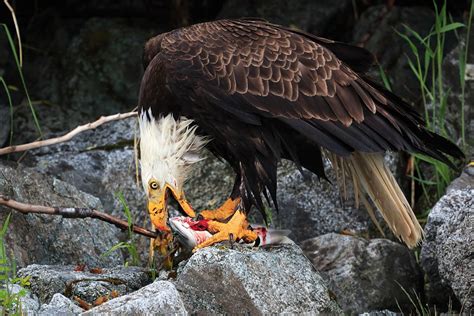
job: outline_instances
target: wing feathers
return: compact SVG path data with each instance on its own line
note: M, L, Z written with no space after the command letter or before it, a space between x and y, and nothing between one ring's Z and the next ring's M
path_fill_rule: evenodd
M166 69L167 86L178 94L184 85L192 85L191 89L202 91L201 95L192 96L207 101L208 91L217 99L216 106L247 122L255 122L258 116L277 119L306 120L297 124L292 121L291 126L308 132L308 138L327 148L331 140L342 143L334 146L339 152L364 150L399 149L419 152L449 162L445 154L459 157L463 154L450 142L423 129L423 120L411 107L396 96L354 71L357 62L365 69L372 60L371 56L364 50L256 20L222 20L192 26L161 35L146 45L146 62L152 65L157 57ZM317 126L310 124L313 120L330 121L337 125L324 124ZM366 142L352 142L347 140L366 136ZM149 61L153 53L155 58Z

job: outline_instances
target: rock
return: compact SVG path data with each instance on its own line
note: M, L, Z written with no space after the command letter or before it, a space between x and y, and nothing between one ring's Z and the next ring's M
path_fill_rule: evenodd
M369 241L361 238L331 233L302 242L302 248L307 257L311 260L316 269L322 273L329 281L329 289L335 293L338 302L346 313L361 313L369 310L381 310L386 309L399 310L398 304L404 309L409 310L413 308L409 298L404 292L421 294L423 290L423 279L421 271L417 264L413 253L403 245L384 239L374 239Z
M373 224L367 212L362 206L356 207L351 183L347 183L347 200L342 199L335 173L328 162L325 167L328 178L331 182L326 181L306 171L304 177L290 161L284 161L278 171L278 190L277 194L280 212L274 215L274 223L277 228L292 230L292 239L298 242L316 236L332 232L339 232L346 230L359 234L365 234L374 229Z
M123 259L119 253L113 253L108 256L102 257L100 256L118 242L116 235L117 230L114 226L98 220L88 219L69 219L58 216L31 214L24 215L18 212L13 212L6 238L7 248L13 250L13 256L19 266L25 266L32 263L53 264L71 264L86 263L91 266L111 266L121 264ZM0 194L7 196L20 202L49 206L60 206L83 207L102 209L102 205L99 199L89 194L83 192L71 185L58 179L43 175L28 169L21 165L17 165L0 161ZM0 207L0 222L4 222L7 215L11 210L5 207Z
M112 291L116 291L120 296L136 290L150 283L151 279L148 273L145 269L136 267L126 267L120 266L108 269L106 268L102 269L102 273L92 273L87 269L84 271L75 271L75 266L51 266L34 264L17 271L20 277L30 276L31 291L38 296L41 302L48 302L56 292L70 298L76 296L87 302L91 303L101 296L106 296L110 295Z
M391 310L381 310L379 311L375 311L360 313L359 316L399 316L403 315L403 314L390 311Z
M474 312L474 296L472 290L472 285L474 281L474 239L474 190L472 186L474 182L474 176L467 173L452 183L451 188L437 203L430 212L425 229L425 240L422 247L421 256L421 264L429 279L429 287L427 292L430 303L439 306L447 306L449 301L454 301L454 307L459 308L464 305L463 311L469 314L470 309ZM471 183L463 189L464 184L459 187L459 183Z
M256 314L275 313L337 313L342 312L332 299L323 280L303 254L300 248L295 245L283 245L276 247L261 248L257 250L235 245L236 249L223 249L215 247L209 247L198 251L184 264L179 268L176 283L177 289L181 294L187 310L192 313L215 313L219 314L230 313Z
M40 308L40 304L38 298L27 289L24 288L19 285L15 284L10 284L9 287L10 295L18 295L19 298L20 306L15 306L18 312L21 307L21 315L35 315ZM2 308L3 314L5 312Z
M469 189L474 189L474 164L469 164L471 165L466 166L460 176L456 179L448 186L446 190L448 194L455 191Z
M474 104L474 50L472 44L474 40L474 26L472 26L470 40L471 46L468 52L465 79L465 90L463 96L460 81L460 74L459 74L461 54L465 53L465 43L462 41L446 55L443 61L443 84L445 88L449 93L447 97L447 107L444 124L448 134L453 139L459 139L462 137L461 132L464 127L466 146L464 150L466 157L474 159L474 107L470 105ZM463 97L464 99L464 126L461 125L461 110Z
M133 222L139 225L150 226L149 216L146 207L146 199L141 184L137 185L136 178L133 144L134 134L138 133L136 117L124 120L112 122L101 126L96 129L82 133L68 142L31 151L23 162L33 170L44 174L53 176L73 185L80 190L98 197L103 209L108 213L125 220L125 214L118 194L122 194L132 214ZM142 260L146 260L149 239L137 236L133 239L142 256ZM115 228L112 228L119 239L125 238L126 234Z
M403 25L405 24L423 36L429 33L434 21L434 15L432 9L428 7L423 7L411 6L401 7L395 6L389 9L384 5L370 6L365 12L363 12L353 29L353 41L363 46L374 54L391 81L393 91L397 91L397 95L414 102L419 99L419 84L415 76L410 69L406 55L407 54L411 57L411 51L408 45L394 30L406 34L406 31ZM378 67L374 67L372 77L379 77L379 71Z
M83 191L98 197L107 211L116 216L124 217L123 207L119 201L117 194L122 193L128 205L136 217L133 219L141 223L148 216L145 206L145 197L141 185L137 186L134 160L133 141L137 126L136 118L131 118L110 123L93 130L84 132L68 142L35 150L25 159L25 163L36 171L49 175L53 175L64 181L72 184L79 189Z
M218 17L223 18L260 17L284 26L295 27L314 34L327 37L338 40L350 40L350 32L354 23L354 17L352 1L348 0L335 1L323 0L317 2L309 1L304 1L290 2L282 0L272 1L257 1L245 0L243 1L232 0L226 1Z
M185 307L179 293L176 289L173 283L166 281L156 281L151 284L140 289L132 293L111 300L82 314L83 315L101 315L105 314L110 315L119 315L170 314L187 314Z
M72 301L70 299L59 293L53 294L53 296L49 304L42 305L38 313L38 316L69 316L78 315L83 312L83 309L78 306Z

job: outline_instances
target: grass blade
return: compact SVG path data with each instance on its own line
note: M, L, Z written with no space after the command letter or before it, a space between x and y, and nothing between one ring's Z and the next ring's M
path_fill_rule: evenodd
M10 92L8 87L3 77L1 75L0 77L0 82L1 82L5 92L7 96L9 106L10 116L10 131L9 144L11 147L13 140L13 104Z
M41 139L43 136L42 132L36 112L31 101L31 100L26 84L23 74L22 69L16 50L14 43L8 28L6 24L4 23L0 23L1 26L3 26L6 35L12 52L14 57L15 62L18 72L24 91L28 104L30 108L35 125Z

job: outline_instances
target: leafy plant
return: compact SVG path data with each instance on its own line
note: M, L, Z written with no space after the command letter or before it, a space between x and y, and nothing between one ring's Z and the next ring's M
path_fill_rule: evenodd
M101 255L103 257L110 255L113 252L119 250L123 250L128 253L128 257L125 262L125 266L138 265L140 264L140 259L132 230L133 221L131 212L129 207L122 193L118 193L117 196L122 206L127 219L128 226L127 235L127 240L118 243L113 246L108 250Z
M3 224L0 233L0 293L1 315L22 315L21 306L21 298L27 295L27 291L23 288L30 285L29 277L20 278L16 276L16 265L14 260L11 260L7 253L5 245L5 237L10 222L11 214L9 214ZM12 292L12 284L19 284L22 288L16 293Z
M457 142L448 132L446 128L447 101L451 91L443 86L443 64L446 34L466 26L463 23L448 21L445 0L440 10L434 0L435 22L428 35L423 36L406 25L404 25L407 34L397 31L398 35L410 46L412 58L408 57L408 63L419 84L424 110L424 114L427 128L442 135L447 138ZM440 198L455 175L451 169L443 163L424 155L414 154L414 167L418 176L412 178L421 185L425 198L429 201L430 194L434 188L436 199ZM463 147L465 144L465 124L464 120L465 102L465 86L464 73L466 64L467 46L460 59L461 104L460 113L461 140ZM420 163L426 163L434 169L433 176L425 178L420 171ZM473 6L472 3L468 25L471 26Z

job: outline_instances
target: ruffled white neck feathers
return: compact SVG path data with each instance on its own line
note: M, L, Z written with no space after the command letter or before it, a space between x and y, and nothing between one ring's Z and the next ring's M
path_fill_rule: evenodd
M205 138L196 134L197 126L192 124L192 120L182 117L177 120L171 114L154 119L150 110L142 112L139 118L140 132L140 161L142 180L146 193L148 183L151 178L157 181L162 188L167 183L171 185L176 189L181 190L189 172L189 166L200 160L199 153L208 141Z

